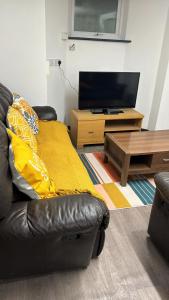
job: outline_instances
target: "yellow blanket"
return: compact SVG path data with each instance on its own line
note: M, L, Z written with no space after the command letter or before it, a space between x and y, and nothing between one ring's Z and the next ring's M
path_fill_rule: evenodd
M62 123L57 121L39 121L39 134L37 135L38 149L38 153L40 157L45 163L48 170L50 176L55 183L57 190L57 194L60 195L76 194L77 193L87 192L98 198L102 199L102 197L97 193L93 184L86 170L72 145L67 131L67 127Z

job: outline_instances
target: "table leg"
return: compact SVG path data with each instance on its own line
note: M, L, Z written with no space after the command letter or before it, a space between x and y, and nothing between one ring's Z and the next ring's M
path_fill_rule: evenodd
M108 163L108 158L106 154L104 154L104 163Z
M77 149L81 149L85 146L82 144L77 144L76 148L77 146Z
M125 155L124 158L123 162L123 166L121 174L121 179L120 183L122 186L126 186L127 181L128 177L128 173L130 162L130 155Z

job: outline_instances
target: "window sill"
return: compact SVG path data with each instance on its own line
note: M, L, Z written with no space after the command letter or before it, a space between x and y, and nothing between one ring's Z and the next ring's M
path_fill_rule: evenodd
M95 38L81 37L69 36L68 39L73 40L80 40L95 41L106 42L110 42L125 43L131 43L131 40L117 39L107 39Z

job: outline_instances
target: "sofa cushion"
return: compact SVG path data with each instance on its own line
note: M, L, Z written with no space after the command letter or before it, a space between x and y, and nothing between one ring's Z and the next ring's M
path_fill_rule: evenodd
M12 107L13 107L19 111L23 116L28 123L29 125L32 129L34 134L37 134L39 130L38 119L38 117L36 113L33 109L24 98L19 95L15 93L13 95L13 103Z
M56 121L43 121L39 120L39 134L37 135L38 149L38 153L40 157L45 163L48 170L50 176L53 180L55 182L57 195L61 195L74 194L82 192L87 192L101 199L101 197L96 191L93 184L90 179L88 174L80 159L79 158L77 153L72 145L67 131L67 127L63 123Z
M3 85L0 82L0 120L5 123L6 123L6 116L8 109L9 105L12 105L13 101L13 96L11 92Z
M14 108L10 106L8 110L7 117L7 124L10 129L19 137L30 146L33 151L37 153L37 142L33 132L31 128L26 121L19 111Z
M9 161L11 169L13 179L13 183L16 185L19 190L27 195L32 199L37 199L50 198L55 196L55 186L53 182L49 177L47 169L42 161L38 156L24 141L14 134L11 130L7 129L8 134L11 140L11 143L9 149Z

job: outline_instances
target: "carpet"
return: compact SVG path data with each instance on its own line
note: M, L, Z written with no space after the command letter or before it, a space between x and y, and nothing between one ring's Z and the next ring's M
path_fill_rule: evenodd
M155 185L153 177L140 175L130 177L125 187L120 186L120 178L116 170L111 163L104 163L103 159L105 154L102 152L95 152L91 153L79 154L79 155L96 189L103 197L109 209L109 210L113 210L123 208L127 208L143 206L152 204L154 199L155 191Z

